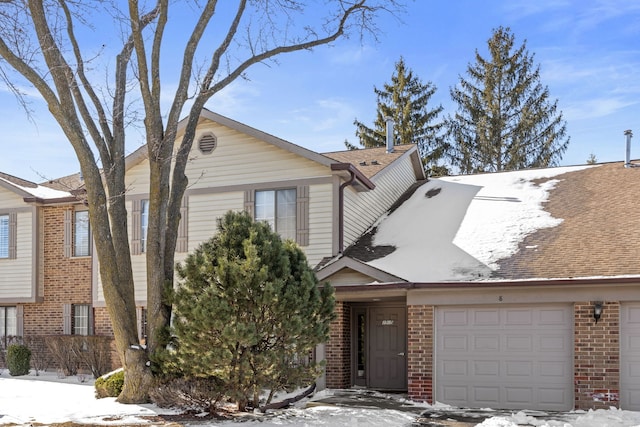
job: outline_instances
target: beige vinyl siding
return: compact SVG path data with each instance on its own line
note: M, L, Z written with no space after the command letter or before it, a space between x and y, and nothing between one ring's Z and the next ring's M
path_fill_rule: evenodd
M244 192L240 191L235 192L221 193L215 193L203 195L190 195L188 208L189 212L188 234L189 238L189 252L191 252L203 242L213 237L217 229L217 218L222 217L228 210L239 211L244 209Z
M331 175L329 168L285 150L247 135L217 124L212 124L198 130L191 154L192 161L188 164L186 172L190 183L190 189L228 186L288 180L294 181L303 178ZM197 147L198 138L204 133L213 132L217 138L217 147L211 154L205 155L201 153Z
M333 221L333 185L329 183L327 184L310 186L309 203L309 245L302 248L305 251L309 264L313 267L325 257L332 255L332 248L334 235L332 231Z
M333 275L328 279L327 279L333 287L344 285L365 284L371 283L374 279L369 276L359 272L352 270L348 269L344 269Z
M4 209L14 209L18 207L26 206L22 197L15 193L0 187L0 212Z
M34 216L34 212L17 212L16 246L17 250L15 259L0 259L0 267L2 274L0 274L0 301L7 299L17 300L22 299L30 299L34 297L34 285L35 287L34 275L36 271L34 268L34 242L33 238Z
M373 191L357 193L350 186L345 190L344 199L344 241L345 249L352 243L364 232L384 213L390 208L393 204L415 181L415 173L410 162L410 157L405 157L403 161L398 163L395 167L389 167L381 176L374 180L376 187Z

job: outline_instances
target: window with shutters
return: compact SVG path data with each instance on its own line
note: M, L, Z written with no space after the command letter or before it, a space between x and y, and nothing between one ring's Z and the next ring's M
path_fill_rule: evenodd
M8 214L0 214L0 259L5 258L14 259L16 258L17 226L17 213L10 213Z
M131 251L132 255L139 255L147 251L148 246L147 243L149 212L149 199L132 199L131 206ZM182 202L180 209L180 221L178 231L176 246L176 252L188 252L188 197L184 196Z
M73 239L74 243L73 250L73 255L77 257L88 256L90 255L91 246L89 216L89 211L74 211L73 216L74 225L73 226Z
M13 306L4 306L0 308L0 338L3 344L5 349L10 337L14 337L18 335L17 307Z
M255 221L264 221L270 224L273 230L280 234L282 238L296 240L296 189L284 189L278 190L255 191Z
M63 304L63 334L68 335L93 335L93 310L90 304Z

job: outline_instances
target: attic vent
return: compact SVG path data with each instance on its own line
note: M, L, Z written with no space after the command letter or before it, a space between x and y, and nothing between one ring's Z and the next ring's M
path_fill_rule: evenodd
M198 143L199 150L204 154L209 154L214 151L217 145L217 140L216 136L211 133L204 134L199 140Z

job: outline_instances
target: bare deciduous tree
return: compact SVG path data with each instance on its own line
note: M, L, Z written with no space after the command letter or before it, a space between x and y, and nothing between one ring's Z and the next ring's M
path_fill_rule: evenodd
M380 13L396 14L403 8L398 0L335 0L318 5L299 0L171 2L164 0L145 2L96 1L91 3L68 0L7 0L0 3L0 77L28 111L29 103L22 87L35 88L75 150L84 179L104 295L113 327L117 349L125 369L125 385L118 401L128 403L146 402L152 375L148 362L154 351L165 346L171 307L163 297L165 288L173 285L175 251L181 203L187 184L185 171L199 116L206 103L219 91L244 74L252 65L273 59L278 55L328 44L348 35L377 34L375 22ZM150 172L147 264L148 348L138 346L135 303L125 200L125 141L130 105L139 101L143 116ZM188 117L182 138L176 148L179 118L186 113ZM119 33L123 42L113 55L112 39ZM167 50L183 38L185 42L178 52ZM107 65L107 76L96 71L97 64ZM167 111L161 101L168 96L172 99ZM165 87L175 87L171 94L162 86L168 81Z

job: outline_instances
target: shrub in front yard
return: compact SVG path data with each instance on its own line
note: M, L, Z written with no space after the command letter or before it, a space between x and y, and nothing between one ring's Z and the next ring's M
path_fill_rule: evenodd
M29 373L30 365L31 352L27 346L20 344L11 344L7 350L7 363L10 375L15 376L27 375Z
M124 381L124 370L119 370L112 373L104 375L96 379L94 386L96 391L96 398L113 397L117 397L121 392L123 387Z

